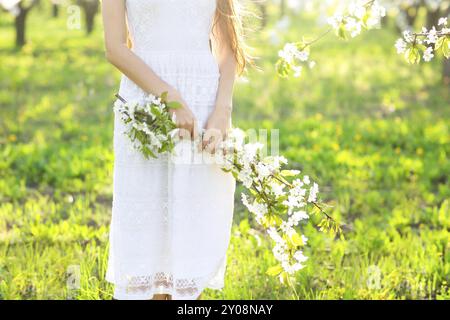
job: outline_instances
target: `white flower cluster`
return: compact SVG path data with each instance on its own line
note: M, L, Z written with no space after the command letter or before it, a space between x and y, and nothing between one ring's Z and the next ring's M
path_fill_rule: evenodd
M353 38L361 34L363 28L370 29L377 27L380 23L382 18L386 15L386 9L377 1L368 1L358 0L349 4L348 8L344 11L339 10L335 15L329 18L328 22L340 37L345 38L347 31Z
M295 78L301 76L304 66L307 65L311 68L315 67L315 62L310 60L310 49L313 44L320 40L326 35L334 30L339 37L346 40L349 33L351 37L355 37L361 33L363 29L372 29L379 25L382 19L386 14L386 9L380 5L379 0L373 0L367 1L357 0L352 2L345 8L336 12L333 16L328 19L328 23L331 27L328 31L311 41L302 41L294 43L288 43L278 53L279 58L276 65L277 71L280 76L286 77L292 74Z
M439 18L438 27L434 26L429 30L423 26L421 33L414 33L408 30L403 32L403 37L398 39L395 44L396 49L398 54L403 54L408 62L413 64L420 62L421 58L420 54L422 53L422 57L425 62L431 61L435 55L436 51L441 50L446 58L450 58L450 28L448 28L448 17Z
M307 259L303 253L303 248L307 240L305 236L299 234L297 230L300 222L310 218L306 211L308 204L316 203L319 190L317 183L313 183L307 174L300 179L300 171L294 170L282 170L282 167L288 163L287 159L281 156L263 157L261 153L262 145L257 143L245 144L242 139L242 132L235 128L230 135L229 141L234 145L234 152L229 158L229 165L223 168L232 172L238 181L242 182L248 193L242 193L242 202L255 217L257 223L267 230L268 234L275 243L273 250L273 254L280 264L280 269L277 275L282 279L283 273L291 275L304 267L304 263ZM292 182L288 182L287 177L291 177ZM238 139L234 139L237 133Z
M152 95L148 95L145 99L143 103L129 103L117 100L114 106L115 111L119 114L126 127L124 134L130 138L133 148L141 152L146 158L157 157L157 154L172 150L174 145L173 134L176 128L169 112L167 104L159 97Z
M315 66L315 61L308 61L310 56L309 51L307 45L303 45L303 43L287 43L282 50L280 50L278 54L279 58L283 60L286 63L290 65L293 72L294 77L300 77L303 69L303 65L307 63L310 69Z
M303 250L297 250L292 254L288 253L289 251L289 247L288 243L279 233L274 227L270 227L267 231L272 240L276 243L275 244L272 251L275 257L281 264L282 269L288 274L293 274L298 271L304 268L304 262L306 262L308 258L304 255ZM306 236L302 235L302 240L305 245L307 241L307 237ZM280 280L282 279L280 276Z

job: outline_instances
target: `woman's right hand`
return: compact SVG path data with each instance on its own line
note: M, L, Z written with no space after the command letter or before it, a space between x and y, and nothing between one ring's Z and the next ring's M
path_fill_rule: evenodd
M192 139L196 139L198 132L197 121L194 114L189 108L184 100L181 96L177 91L172 91L174 92L169 92L168 101L173 101L181 103L181 107L176 109L171 109L171 113L175 116L175 122L179 131L179 137L183 139L185 138Z

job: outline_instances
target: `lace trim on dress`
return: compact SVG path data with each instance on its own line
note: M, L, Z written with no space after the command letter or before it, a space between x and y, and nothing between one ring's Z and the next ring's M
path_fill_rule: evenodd
M132 294L145 294L151 292L158 292L159 289L164 288L166 292L175 292L179 296L193 296L199 293L199 286L196 280L192 279L173 279L173 276L163 272L159 272L152 276L137 276L130 278L128 284L127 289L127 293Z
M115 289L114 297L118 299L151 299L154 294L171 294L173 299L197 299L200 294L206 287L218 290L223 287L223 275L225 268L226 257L220 260L216 270L206 277L188 278L174 278L172 274L164 272L157 272L152 275L132 276L128 277L125 286L116 284ZM111 276L107 274L106 279L114 284Z

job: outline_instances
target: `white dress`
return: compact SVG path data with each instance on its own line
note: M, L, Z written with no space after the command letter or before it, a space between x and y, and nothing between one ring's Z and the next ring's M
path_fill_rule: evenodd
M147 160L133 149L127 137L123 135L124 125L116 113L114 133L114 187L109 256L106 280L115 285L114 298L119 299L149 299L156 293L172 294L173 299L196 299L204 288L219 289L223 287L227 251L232 221L235 185L235 181L231 175L220 170L219 165L196 161L178 161L177 156L163 155L157 159ZM219 76L218 66L210 50L209 40L217 0L126 0L128 22L133 44L133 51L144 61L164 80L178 90L196 117L199 124L204 126L215 105ZM144 91L123 75L119 94L128 101L140 101L145 97Z

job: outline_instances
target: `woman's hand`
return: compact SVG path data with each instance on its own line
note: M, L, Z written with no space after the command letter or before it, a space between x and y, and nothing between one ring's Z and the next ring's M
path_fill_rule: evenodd
M175 122L177 126L180 130L179 131L179 137L183 139L185 138L190 139L194 139L197 137L198 133L197 121L194 114L188 107L186 103L179 93L175 89L174 91L169 92L168 99L170 102L174 101L180 103L181 107L176 109L172 109L171 112L175 117Z
M229 130L231 126L231 107L216 107L214 111L211 114L208 120L206 125L202 143L203 150L206 150L211 153L215 153L218 148L220 144L226 137Z

